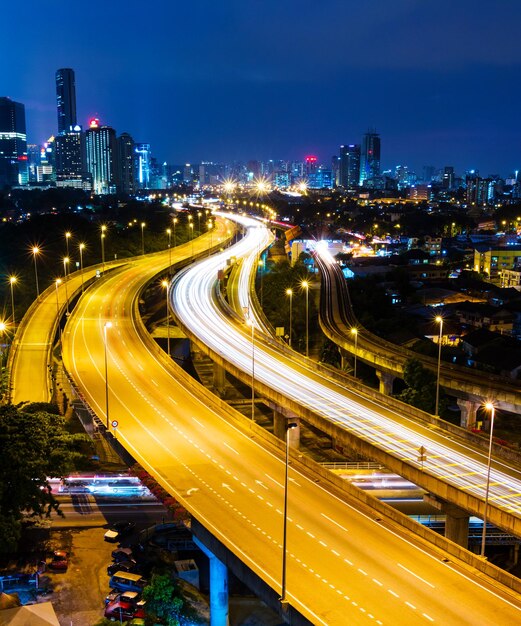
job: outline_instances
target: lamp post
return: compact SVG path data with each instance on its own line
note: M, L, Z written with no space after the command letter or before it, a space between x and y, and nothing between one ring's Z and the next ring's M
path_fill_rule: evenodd
M14 295L14 284L16 284L17 280L16 276L12 276L9 278L11 297L12 319L12 323L14 327L15 324L15 316Z
M306 295L306 357L310 356L309 355L309 284L307 280L303 280L301 284L302 288L305 289Z
M439 394L440 380L441 358L441 346L443 330L443 318L440 316L436 316L435 321L439 323L438 352L437 375L436 389L435 410L435 416L439 416Z
M101 228L101 233L100 237L101 241L102 261L102 271L104 274L105 268L105 256L104 241L106 234L105 234L107 229L106 225L102 225Z
M83 250L85 249L85 245L84 243L80 243L79 245L80 261L81 283L81 292L83 295L84 287L84 283L83 262Z
M287 520L288 498L288 484L289 462L289 432L299 425L295 422L289 422L286 426L286 430L285 437L286 441L285 450L285 469L284 492L283 530L282 564L281 592L280 603L287 603L286 594L286 572L287 550Z
M166 280L162 280L161 284L164 289L165 289L166 299L166 308L167 330L167 353L170 358L170 340L169 321L169 317L168 296L168 292L169 282L165 279Z
M288 295L289 299L289 345L291 348L292 340L292 301L293 291L291 288L287 288L286 291L286 295Z
M2 346L0 344L0 398L3 398L4 388L3 365L3 357L4 351ZM2 336L2 339L7 330L7 326L5 322L0 321L0 336Z
M481 543L481 548L480 557L485 558L486 528L488 512L488 507L490 483L491 463L494 424L495 412L495 408L492 402L487 402L484 407L489 411L491 416L490 427L489 445L487 465L487 474L485 496L482 536Z
M351 333L354 337L354 365L353 374L356 379L357 376L357 346L358 334L358 330L356 327L352 327L350 331Z
M69 262L69 258L68 257L64 257L63 261L64 273L65 295L66 293L66 303L67 315L69 315L69 303L68 298L67 277L67 266Z
M167 228L166 231L168 238L169 261L169 275L171 275L171 234L172 232L170 228Z
M194 243L193 239L194 231L194 225L191 221L189 224L189 225L191 237L190 236L191 242L191 255L193 258L194 254Z
M174 244L174 247L176 247L176 225L178 221L178 218L174 217L172 221L173 225Z
M59 305L58 288L62 281L59 277L55 281L55 288L56 302L56 306L57 314L59 317Z
M109 427L109 395L108 372L107 344L107 329L112 327L112 322L109 321L104 323L104 354L105 376L105 386L106 420L106 428L108 433Z
M253 319L249 316L246 321L247 325L251 326L251 332L252 354L252 371L251 394L251 420L254 421L255 409L254 403L255 399L255 391L254 387L255 379L255 355L254 332L255 328Z
M213 222L211 218L207 221L207 229L210 233L210 247L208 251L208 256L210 256L212 251L213 243Z
M70 256L69 251L69 239L70 239L72 235L70 231L68 231L65 233L66 245L66 256L68 257Z
M144 229L146 225L145 222L141 222L141 235L142 251L142 255L146 254L145 253L144 236Z
M34 246L32 249L33 256L34 260L35 278L37 297L38 300L39 298L39 288L38 279L37 264L36 260L38 253L39 255L40 250L38 246Z
M197 211L198 223L198 235L202 234L201 233L200 221L201 217L201 212L199 211Z

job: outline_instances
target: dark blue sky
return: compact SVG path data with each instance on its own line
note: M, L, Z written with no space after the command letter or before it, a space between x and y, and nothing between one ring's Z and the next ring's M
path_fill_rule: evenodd
M405 164L421 173L422 165L454 165L459 172L476 167L482 174L497 173L505 175L521 166L521 91L520 0L183 0L92 0L85 2L54 0L5 3L1 10L0 63L0 93L25 104L29 142L40 143L57 130L54 77L57 67L75 68L79 121L84 124L94 114L120 132L129 131L136 141L151 142L154 155L171 163L278 158L301 159L305 154L316 153L327 164L341 143L359 142L367 127L375 127L382 136L382 167Z

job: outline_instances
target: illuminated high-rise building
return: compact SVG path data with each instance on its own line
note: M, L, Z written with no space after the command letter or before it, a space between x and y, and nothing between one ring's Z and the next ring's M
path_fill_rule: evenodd
M77 125L76 104L75 79L74 69L66 68L56 70L56 88L57 104L58 126L58 133L61 134L69 131Z
M339 186L346 188L353 188L359 184L360 176L360 145L352 144L340 146Z
M58 186L81 186L85 167L84 168L82 129L77 125L72 129L57 136L54 142L55 157L56 179Z
M380 150L381 146L379 134L374 130L369 130L363 137L360 162L360 176L359 181L360 185L363 185L365 181L378 177L380 174Z
M117 138L118 152L118 191L127 194L134 194L136 189L135 166L135 144L133 139L129 133L123 133Z
M151 157L150 144L146 143L137 143L134 150L135 154L136 179L138 189L145 189L150 188L150 179Z
M92 187L94 192L99 195L116 193L117 172L117 151L116 134L114 129L108 126L100 126L98 119L91 119L89 125L89 127L85 133L85 139L86 161L87 170L92 176Z
M24 105L16 102L6 97L0 97L0 187L26 184L28 180L28 167L26 126Z

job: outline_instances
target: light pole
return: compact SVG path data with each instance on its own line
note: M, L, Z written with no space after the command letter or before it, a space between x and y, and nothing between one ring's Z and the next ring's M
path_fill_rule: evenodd
M261 309L263 305L263 279L264 261L261 257L258 262L258 266L260 270L260 274L261 278L260 283L260 299Z
M191 221L189 224L189 225L191 237L191 255L193 258L194 254L194 240L193 242L194 236L194 225Z
M249 316L246 321L247 325L251 326L251 332L252 354L252 371L251 394L251 420L254 421L255 412L255 408L254 404L255 400L255 391L254 387L255 379L255 355L254 332L255 328L253 319Z
M101 233L100 237L101 241L102 261L102 271L104 274L105 268L105 254L104 241L106 234L105 234L107 229L106 225L102 225L101 228Z
M201 216L201 212L199 211L197 211L198 223L198 237L201 233L200 222Z
M170 339L169 322L169 318L168 295L168 291L169 283L166 279L161 282L162 287L165 289L166 299L166 308L167 330L167 353L170 358Z
M295 422L290 422L286 424L285 443L285 469L284 492L283 530L282 564L281 596L279 601L283 604L287 602L286 597L286 571L287 549L287 520L288 498L288 484L289 462L289 432L299 425Z
M481 548L480 556L485 559L486 528L488 511L488 505L490 484L491 462L494 424L495 412L495 408L492 402L487 402L484 407L491 413L490 430L489 445L487 465L487 473L484 508Z
M3 364L3 356L4 352L2 344L0 345L0 398L3 398L4 390ZM0 321L0 335L2 339L7 330L7 326L5 322Z
M33 256L34 260L35 278L37 297L38 300L39 298L39 288L38 279L37 264L36 260L38 253L39 255L40 250L38 246L34 246L32 249Z
M351 333L354 337L354 365L353 374L356 379L357 376L357 346L358 334L358 330L356 327L352 327L350 331Z
M173 223L173 227L174 243L174 247L176 247L176 225L178 221L178 218L174 217L172 221Z
M65 233L66 243L66 256L68 257L70 256L69 251L69 239L70 239L72 235L70 231L68 231Z
M302 288L305 289L306 295L306 357L309 357L309 284L307 280L303 280L301 284Z
M170 228L167 228L166 231L168 238L169 261L169 275L171 275L171 234L172 232Z
M59 305L58 288L62 281L59 277L55 281L55 288L56 302L56 306L57 314L59 317Z
M141 222L141 231L142 255L146 254L145 253L144 236L144 229L146 224L143 222Z
M440 379L441 357L441 351L443 328L443 318L440 316L436 316L435 321L439 323L438 352L437 375L436 389L435 410L435 416L439 416L439 395Z
M286 295L288 295L289 299L289 345L291 348L292 340L292 301L293 291L291 288L287 288L286 291Z
M208 251L208 256L210 256L212 251L213 243L213 223L211 218L207 222L207 230L209 230L210 234L210 247Z
M109 321L104 323L104 354L105 376L105 389L106 411L106 425L107 433L109 430L109 395L108 372L107 344L107 329L112 327L112 322Z
M80 242L79 246L80 260L81 281L81 291L83 295L84 287L84 283L83 262L83 251L85 248L85 244Z
M69 262L69 258L68 257L64 257L63 261L64 271L64 281L65 287L66 301L66 305L67 315L69 315L69 303L68 298L67 277L67 266Z
M16 276L11 276L9 279L11 296L12 316L12 323L14 327L15 325L15 316L14 295L14 285L17 281L17 280Z

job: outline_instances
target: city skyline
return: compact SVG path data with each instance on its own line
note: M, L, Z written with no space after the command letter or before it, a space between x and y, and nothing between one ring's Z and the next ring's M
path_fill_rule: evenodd
M326 165L342 144L360 143L366 129L375 127L382 138L382 170L402 164L419 173L424 165L452 165L460 172L470 169L507 176L521 165L521 131L517 127L518 88L514 77L521 60L521 53L516 49L514 32L521 6L510 0L492 6L485 2L421 3L399 0L391 5L362 7L351 1L328 0L318 13L311 3L266 3L245 5L231 0L219 6L204 0L196 6L161 7L142 18L142 4L116 1L107 6L93 0L87 13L75 6L65 15L56 3L42 14L35 2L28 0L23 22L15 18L14 8L6 7L4 13L15 25L1 41L3 95L25 104L29 143L41 143L57 131L54 73L59 67L75 69L79 123L85 128L90 117L151 145L155 157L172 163L282 158L290 160L312 153ZM16 42L23 31L26 44L22 51ZM110 37L100 37L110 24ZM100 28L86 28L89 22Z

